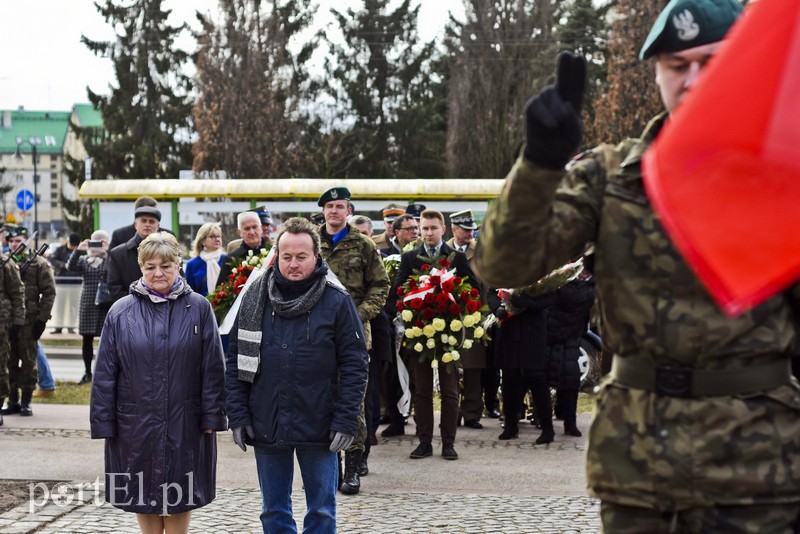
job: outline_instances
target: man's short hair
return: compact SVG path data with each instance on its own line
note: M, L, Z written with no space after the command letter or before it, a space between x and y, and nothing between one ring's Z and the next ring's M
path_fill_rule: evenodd
M275 242L276 250L276 254L279 254L279 245L281 236L286 233L297 234L307 233L312 239L313 252L316 257L320 254L321 246L320 236L317 227L307 219L300 217L292 217L284 222L279 228Z
M250 211L246 211L244 212L240 212L237 216L237 228L241 229L242 226L246 220L251 219L255 221L260 225L261 224L261 220L259 216L256 212Z
M392 224L392 229L396 232L402 227L405 221L416 221L416 218L412 215L408 214L404 214L397 217Z
M364 215L354 215L349 217L348 222L353 225L367 224L369 229L372 230L373 228L373 221L368 217Z
M157 207L158 205L157 201L153 197L147 196L141 196L135 201L134 206L135 210L141 207Z
M440 211L433 209L426 209L420 213L420 219L432 219L434 218L439 219L443 226L445 225L445 220L444 216Z

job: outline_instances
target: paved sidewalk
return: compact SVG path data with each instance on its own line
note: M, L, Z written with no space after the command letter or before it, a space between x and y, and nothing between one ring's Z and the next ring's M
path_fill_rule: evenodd
M362 479L362 492L356 496L339 495L338 517L339 533L390 533L599 532L598 501L586 497L584 467L585 439L563 436L561 422L556 422L556 442L542 447L532 443L540 431L521 423L520 440L498 441L500 421L485 418L483 430L459 428L456 444L460 457L456 462L443 461L438 455L439 441L433 441L437 452L432 458L409 460L408 455L415 445L413 424L406 425L407 436L382 440L371 450L369 476ZM25 451L21 461L0 461L0 478L51 481L34 487L34 500L0 516L0 533L43 532L53 533L138 532L135 517L102 503L102 493L96 494L94 483L103 481L103 441L89 439L87 406L34 405L34 417L7 416L0 430L0 451ZM259 532L260 497L251 448L244 454L233 444L229 433L221 433L219 439L217 498L212 504L193 513L192 532ZM293 500L296 520L301 524L305 501L299 472L295 472ZM585 434L590 416L581 413L578 424ZM54 481L66 481L60 487Z

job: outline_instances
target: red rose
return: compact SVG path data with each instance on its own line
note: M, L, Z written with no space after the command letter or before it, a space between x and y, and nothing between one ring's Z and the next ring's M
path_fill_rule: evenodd
M239 272L243 272L245 269L246 268L242 265L241 264L238 268L237 266L237 271Z
M405 291L403 287L401 286L397 288L396 292L398 296L403 296L405 293Z
M212 303L212 304L214 307L218 306L219 302L217 299L214 299Z
M462 281L462 278L457 276L453 278L454 282L455 285L457 286L461 285Z
M423 300L419 298L415 298L410 301L410 303L411 307L415 310L420 310L423 306Z
M436 293L436 302L439 303L448 304L449 301L448 294L439 292L441 293Z
M422 272L428 272L430 269L430 265L426 263L424 263L420 268Z
M478 310L480 306L480 305L479 301L471 300L466 303L467 312L472 313Z
M444 292L451 293L454 289L455 285L452 279L449 279L442 284L442 289Z
M422 314L425 319L429 321L433 319L435 316L435 312L433 308L429 307L425 307L422 311Z
M243 286L235 286L233 290L234 294L239 295L242 290Z
M398 311L402 312L405 308L404 302L403 301L399 301L396 303L396 307Z
M434 275L432 276L430 276L430 283L434 285L439 285L440 283L440 276Z
M430 304L435 302L435 298L433 293L431 292L430 292L426 294L424 298L424 302L427 304Z
M448 307L446 303L442 302L438 302L436 306L439 313L444 313L447 311Z
M461 314L461 307L454 303L450 305L450 310L449 310L451 315L458 316Z
M409 287L412 289L416 289L417 287L417 282L415 279L411 278L408 282L409 282Z
M425 324L422 320L418 320L415 322L415 326L419 328L423 328L425 325Z
M450 263L448 259L446 258L444 258L438 261L439 265L444 268L448 268L450 265Z
M470 297L469 292L465 291L462 291L459 296L459 299L460 301L465 303L469 301L470 299Z
M472 288L470 291L471 298L472 297L478 297L480 293L479 292L477 288Z

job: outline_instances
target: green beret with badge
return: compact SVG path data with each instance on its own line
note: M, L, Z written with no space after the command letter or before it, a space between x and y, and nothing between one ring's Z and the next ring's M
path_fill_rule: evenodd
M334 187L324 192L319 198L317 202L317 205L322 207L328 202L339 200L345 200L349 201L351 198L351 194L348 188L339 186L341 187Z
M12 238L21 236L25 238L29 237L29 233L27 228L23 226L13 226L7 230L7 238Z
M639 59L644 60L661 53L676 52L701 46L722 40L742 10L742 6L735 0L672 0L662 11L653 26L640 52Z

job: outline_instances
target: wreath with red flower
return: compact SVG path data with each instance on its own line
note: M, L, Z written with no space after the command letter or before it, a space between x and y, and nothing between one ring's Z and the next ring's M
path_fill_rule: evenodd
M457 276L451 267L455 254L437 259L420 256L425 263L409 277L405 284L397 289L398 297L397 308L405 328L405 346L419 355L420 361L429 360L433 368L437 368L440 364L455 365L460 358L460 349L468 349L481 340L485 333L481 325L486 307L481 305L479 289L475 288L464 278Z
M262 248L256 256L252 251L248 251L248 256L242 259L237 258L233 258L227 263L231 268L231 272L227 280L221 282L217 287L213 294L206 295L206 299L211 303L215 316L220 324L223 322L226 316L250 275L255 269L261 267L268 255L269 248Z

